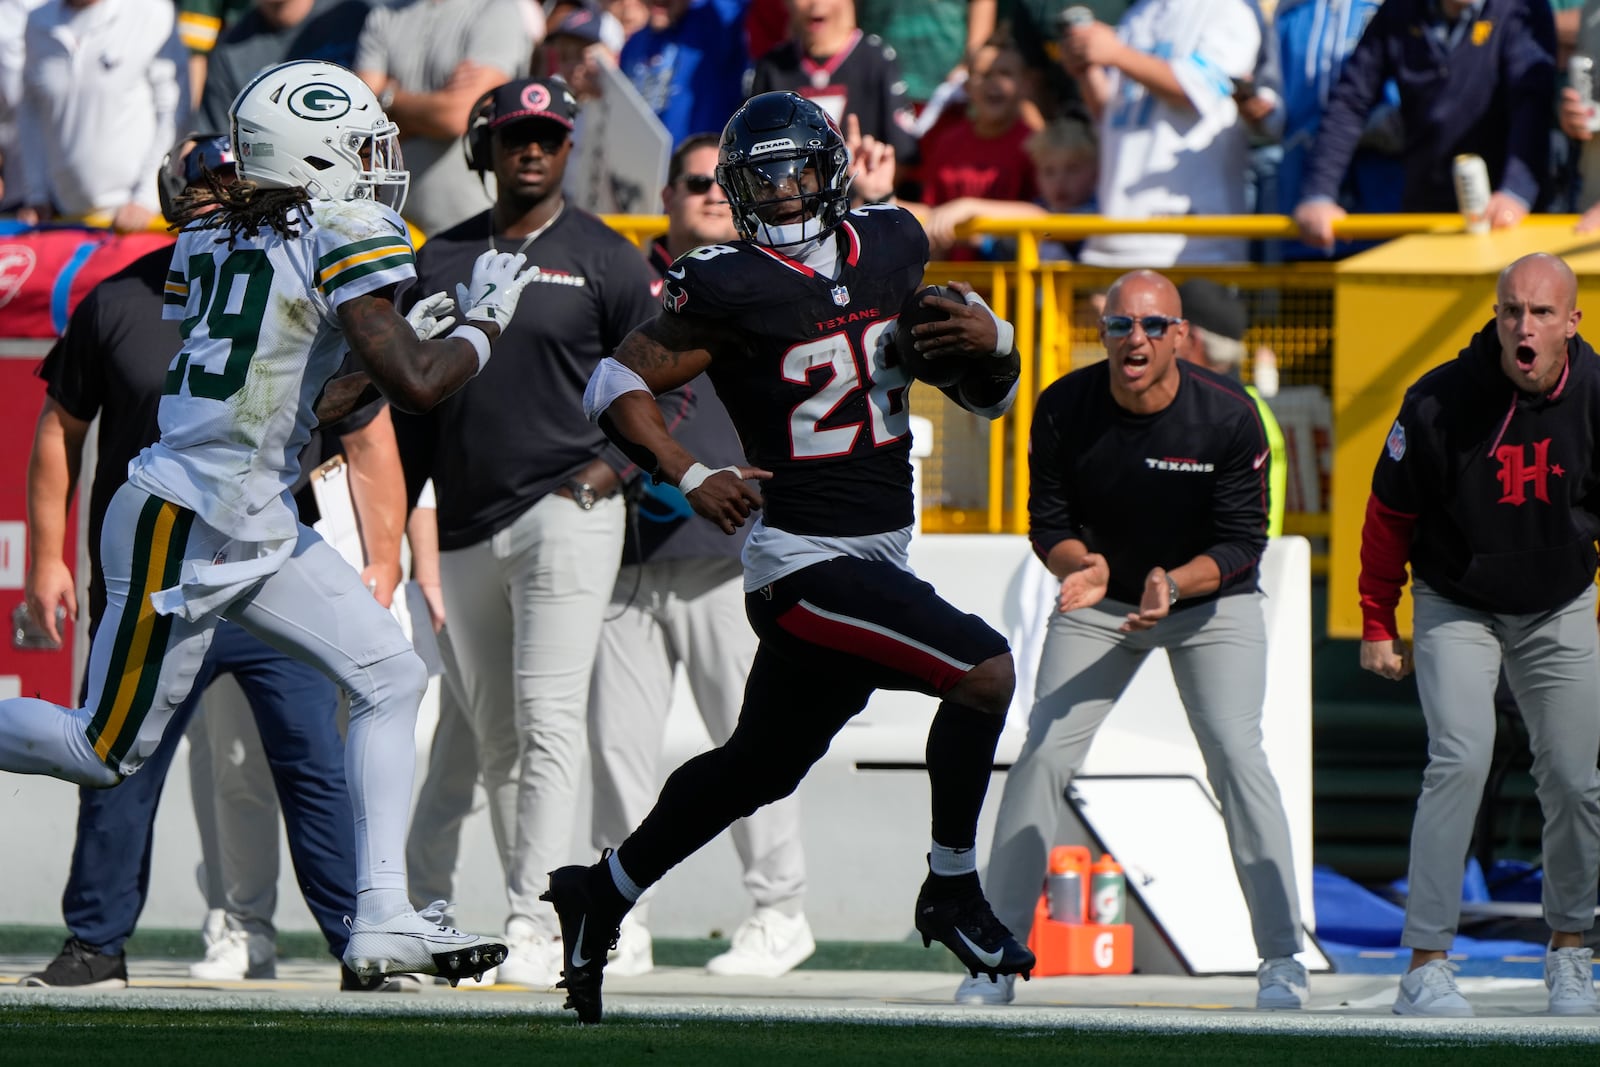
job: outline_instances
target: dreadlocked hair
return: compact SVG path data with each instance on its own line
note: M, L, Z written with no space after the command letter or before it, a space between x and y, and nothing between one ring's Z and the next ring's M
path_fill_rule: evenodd
M255 237L265 225L289 240L298 237L301 231L290 219L290 213L311 200L304 188L267 188L246 180L225 181L206 169L201 179L177 197L174 204L174 218L169 221L169 229L227 229L231 237Z

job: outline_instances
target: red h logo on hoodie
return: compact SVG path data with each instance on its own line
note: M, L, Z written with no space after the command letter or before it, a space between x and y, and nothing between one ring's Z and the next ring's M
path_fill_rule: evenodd
M1550 469L1548 458L1550 439L1546 438L1533 444L1534 463L1530 466L1524 464L1524 445L1504 445L1496 449L1495 458L1502 464L1497 476L1504 493L1498 502L1520 506L1526 499L1524 486L1532 483L1534 497L1541 502L1549 503L1548 480Z

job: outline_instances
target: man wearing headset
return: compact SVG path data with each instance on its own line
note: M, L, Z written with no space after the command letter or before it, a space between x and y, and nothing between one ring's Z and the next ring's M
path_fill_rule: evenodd
M630 464L582 414L582 393L590 374L632 328L653 315L658 282L636 248L594 216L566 203L561 191L577 104L563 79L515 80L485 94L472 111L465 144L469 167L496 180L494 207L430 239L419 256L419 294L467 280L474 259L489 248L524 253L533 267L533 299L510 323L505 360L423 417L397 419L408 480L416 486L431 476L436 489L442 595L508 887L510 955L497 974L499 982L541 988L555 984L561 965L555 914L537 899L546 887L546 872L566 860L586 739L586 717L594 652L619 565L626 515L619 488Z

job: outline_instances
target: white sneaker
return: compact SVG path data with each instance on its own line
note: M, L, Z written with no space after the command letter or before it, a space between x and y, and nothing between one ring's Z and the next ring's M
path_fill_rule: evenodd
M514 917L507 924L508 955L498 967L495 980L499 984L522 986L533 989L548 989L554 987L561 976L562 956L560 943L526 920Z
M1471 1005L1460 992L1454 977L1457 965L1443 959L1435 959L1406 974L1401 980L1392 1012L1399 1015L1453 1017L1472 1017L1474 1013Z
M811 929L803 914L789 916L773 908L759 907L734 933L730 950L711 959L705 966L708 973L721 976L779 977L787 973L814 953L815 943Z
M996 982L988 975L980 974L963 978L954 997L955 1003L967 1005L1002 1005L1012 1003L1015 995L1015 975L1001 975Z
M227 934L229 929L226 920L227 912L222 909L209 909L201 927L201 934L204 948L208 953L212 946L223 939Z
M379 974L403 972L441 975L455 985L461 978L478 976L505 960L507 950L503 941L467 934L443 924L445 902L438 900L420 912L408 910L381 922L372 922L359 917L347 921L351 934L343 959L344 963L365 980Z
M191 965L189 971L191 978L209 981L266 980L274 979L276 959L275 941L272 937L229 928L208 948L204 959Z
M1308 976L1305 967L1291 955L1264 960L1259 966L1257 973L1259 987L1255 1005L1258 1010L1296 1010L1304 1008L1309 998Z
M653 970L653 940L647 927L630 913L621 922L617 946L609 952L605 970L608 976L629 977L644 975Z
M1548 1011L1554 1015L1591 1015L1600 1012L1600 1004L1594 983L1592 949L1584 948L1549 949L1545 959L1545 983L1549 991Z

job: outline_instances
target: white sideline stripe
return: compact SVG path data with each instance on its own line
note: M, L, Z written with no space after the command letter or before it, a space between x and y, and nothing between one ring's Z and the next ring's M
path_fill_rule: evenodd
M971 670L974 665L962 662L951 657L938 650L885 627L856 618L833 613L817 607L803 598L798 605L819 617L845 625L881 635L918 650L964 672Z
M769 1002L685 1004L682 995L621 995L607 996L606 1017L682 1021L845 1023L868 1025L982 1026L1013 1030L1155 1033L1178 1035L1229 1033L1306 1037L1381 1037L1433 1047L1439 1044L1534 1046L1600 1045L1600 1032L1592 1017L1487 1017L1447 1019L1352 1016L1339 1009L1303 1012L1218 1011L1177 1008L1099 1008L1065 1004L1047 1007L898 1004L835 1006ZM273 992L197 989L182 992L127 990L80 991L0 986L0 1008L38 1005L61 1009L192 1012L196 1010L297 1013L314 1012L350 1016L417 1017L542 1017L576 1019L562 1007L560 995L404 994L285 995Z

